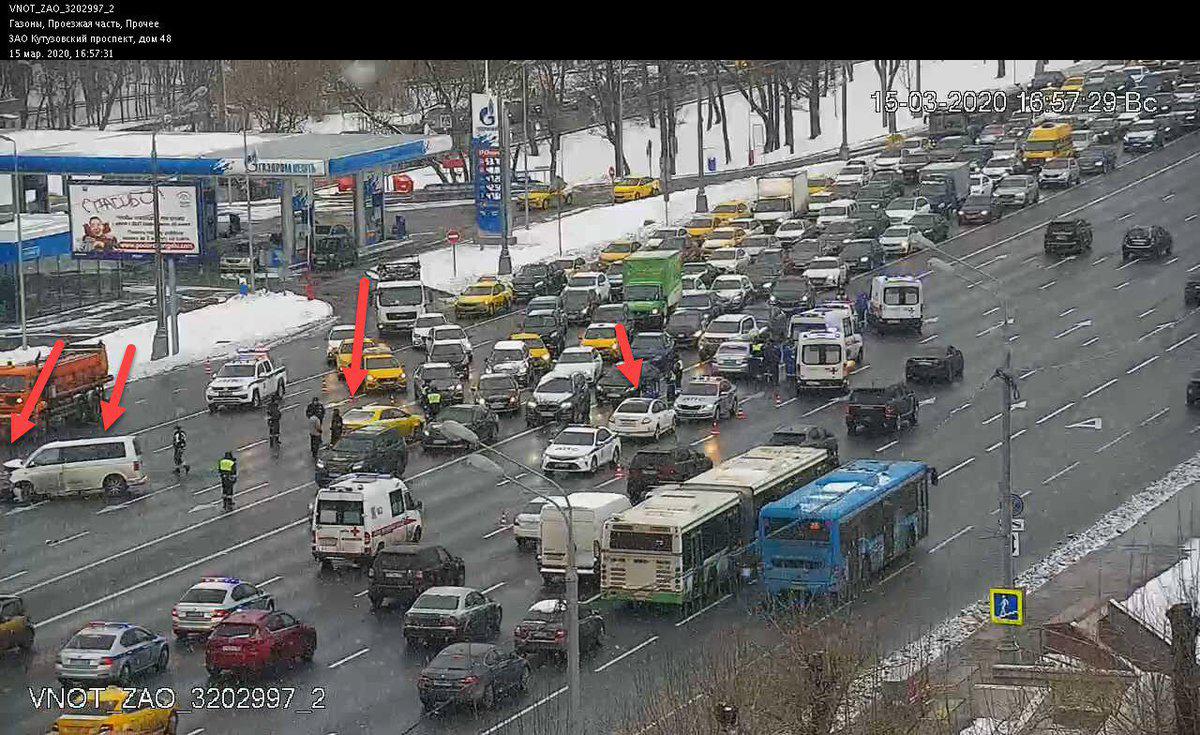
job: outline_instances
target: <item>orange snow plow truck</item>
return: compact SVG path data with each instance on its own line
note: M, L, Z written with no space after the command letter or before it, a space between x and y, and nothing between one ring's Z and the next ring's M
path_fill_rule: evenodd
M54 368L39 401L29 418L36 424L39 431L58 428L70 422L100 422L100 401L105 398L105 389L113 379L109 372L107 356L103 343L65 347ZM0 365L0 438L5 444L9 441L12 415L21 412L37 379L45 358L40 354L35 360L21 364L8 363Z

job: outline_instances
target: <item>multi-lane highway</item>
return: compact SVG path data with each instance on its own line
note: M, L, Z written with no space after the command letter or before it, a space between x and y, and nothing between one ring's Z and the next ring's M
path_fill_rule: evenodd
M1014 486L1025 498L1027 525L1019 567L1024 567L1195 452L1200 425L1187 411L1183 389L1200 341L1200 318L1182 305L1183 284L1200 272L1200 136L1189 135L1155 153L1129 161L1114 173L1054 196L989 226L964 231L942 246L999 279L1016 318L1008 338L1002 335L999 304L986 290L928 266L925 254L888 267L922 276L927 286L927 321L922 336L868 335L867 359L854 378L856 385L899 380L904 358L920 344L953 344L966 354L966 379L950 386L921 388L921 425L894 437L846 437L839 401L819 396L779 397L748 384L740 387L746 419L728 422L715 437L705 425L682 427L674 441L696 444L718 461L763 442L778 424L802 420L824 424L840 436L843 457L920 458L939 467L942 479L933 496L930 537L908 564L899 566L853 607L853 613L873 623L885 647L903 643L980 596L997 574L1001 541L995 536L1000 396L990 376L1010 347L1022 394L1014 418ZM54 686L53 662L59 646L88 620L130 620L169 633L171 606L201 574L231 574L266 587L282 608L315 625L320 639L314 662L252 685L296 688L288 708L245 712L194 707L192 689L217 685L204 672L202 649L176 643L170 669L147 683L175 689L184 710L180 733L309 733L412 732L561 732L564 672L555 664L538 668L528 694L488 712L462 712L423 720L414 684L429 651L407 650L396 611L370 612L364 573L348 567L322 573L309 554L307 507L315 491L301 408L311 397L348 406L346 389L325 366L323 329L274 348L292 376L284 411L284 446L275 454L267 448L265 419L257 412L209 414L203 406L203 365L132 383L126 392L127 414L118 426L139 436L147 456L152 485L128 502L74 501L1 508L0 590L20 593L38 625L38 646L30 657L6 656L0 672L0 702L17 732L43 732L54 713L33 709L26 689ZM456 456L413 452L405 478L424 504L426 540L444 545L466 558L468 584L487 591L504 605L504 638L527 605L546 595L531 554L517 549L500 516L522 505L521 489L470 469ZM676 667L693 662L720 634L757 628L743 601L726 599L689 617L657 617L604 607L609 635L605 647L585 660L582 696L590 733L612 732ZM1095 246L1089 255L1055 262L1042 253L1042 225L1068 212L1089 219L1095 228ZM1175 252L1168 260L1121 264L1120 237L1134 223L1162 224L1174 234ZM506 418L500 444L505 455L536 465L552 428L528 429L519 418ZM236 511L222 514L213 463L228 448L239 455L240 473ZM513 332L514 315L472 324L476 376L491 343ZM170 472L169 434L176 421L188 430L191 475L177 481ZM352 273L322 283L320 291L345 322L352 312ZM562 478L568 489L624 489L607 469L594 478ZM402 354L411 372L423 357L407 348ZM1097 417L1100 429L1068 427Z

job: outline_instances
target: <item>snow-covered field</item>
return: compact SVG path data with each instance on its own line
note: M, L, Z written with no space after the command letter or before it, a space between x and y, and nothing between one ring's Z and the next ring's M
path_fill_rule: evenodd
M224 302L183 313L179 317L181 349L179 354L151 362L150 357L156 324L152 321L117 330L99 337L105 344L111 371L115 373L120 364L126 345L133 344L136 348L130 380L156 375L177 367L231 354L238 348L273 343L321 323L332 316L333 310L330 304L290 292L261 292L244 297L237 294ZM22 362L31 360L40 352L43 357L50 351L48 347L0 352L0 362Z

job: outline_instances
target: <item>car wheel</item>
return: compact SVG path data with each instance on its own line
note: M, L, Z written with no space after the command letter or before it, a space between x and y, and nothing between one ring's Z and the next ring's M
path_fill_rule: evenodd
M168 719L167 723L164 730L164 735L176 735L178 728L178 713L172 712Z
M595 473L598 468L598 462L597 457L593 456L590 462L590 472Z
M124 494L128 489L128 484L126 480L123 476L117 474L113 474L106 477L102 484L103 492L107 495L117 495Z
M523 668L515 688L518 693L523 693L527 691L531 675L529 667L526 664Z
M220 674L221 670L217 667L213 666L206 666L206 670L210 677L216 677Z
M251 406L256 409L261 407L261 398L257 390L252 392L251 401Z
M18 649L23 653L27 653L31 651L33 647L35 636L35 628L29 627L22 639L18 643Z
M492 684L488 684L483 693L480 702L485 709L491 709L495 704L496 698L494 688Z
M125 663L118 672L117 680L118 684L123 687L129 684L132 677L132 672L129 665Z
M312 662L315 652L315 643L306 646L303 650L300 657L303 662L307 663Z
M170 654L169 653L169 649L164 645L160 652L154 667L155 671L160 672L165 671L169 663Z

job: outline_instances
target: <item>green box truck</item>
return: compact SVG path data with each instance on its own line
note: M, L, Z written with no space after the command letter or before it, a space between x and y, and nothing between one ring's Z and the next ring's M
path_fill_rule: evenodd
M661 327L679 302L682 291L682 257L680 251L638 251L624 261L624 300L628 307L632 319L637 326Z

